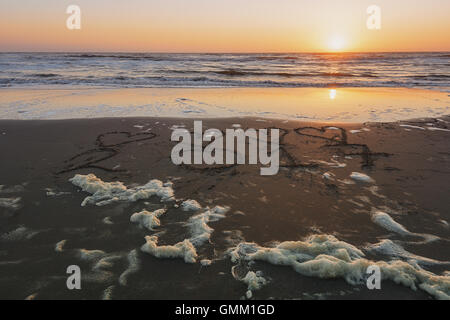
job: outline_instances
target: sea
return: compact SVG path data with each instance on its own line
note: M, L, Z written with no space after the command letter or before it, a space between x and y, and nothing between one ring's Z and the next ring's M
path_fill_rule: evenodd
M444 90L450 86L450 52L436 52L430 53L418 52L416 53L278 53L232 54L114 53L0 53L0 87L27 87L34 86L60 87L74 86L135 88L146 87L392 87L425 88Z

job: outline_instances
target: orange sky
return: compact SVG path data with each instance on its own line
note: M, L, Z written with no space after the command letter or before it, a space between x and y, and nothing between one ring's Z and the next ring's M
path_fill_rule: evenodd
M332 50L331 42L338 40L343 43L341 51L450 51L450 0L339 0L174 0L130 0L124 1L102 0L2 0L0 4L0 51L146 51L169 52L316 52ZM82 12L82 30L68 30L66 26L66 7L71 4L79 5ZM366 29L367 7L376 3L382 9L382 28L378 32Z

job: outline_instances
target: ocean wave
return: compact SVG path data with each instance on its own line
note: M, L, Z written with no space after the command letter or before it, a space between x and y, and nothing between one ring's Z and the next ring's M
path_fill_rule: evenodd
M34 77L38 77L47 78L60 76L58 74L50 73L39 73L31 75Z
M306 54L302 53L258 54L178 54L144 53L1 53L0 71L2 75L0 82L0 87L45 86L145 87L332 87L450 87L450 55L446 53L320 53Z
M248 81L240 79L218 79L198 76L200 77L150 77L136 78L118 77L103 79L82 78L76 79L55 78L49 77L47 81L42 81L31 79L18 79L0 80L0 87L25 87L39 86L43 88L55 86L68 86L72 87L81 86L88 86L100 88L156 88L165 87L169 88L174 87L178 88L201 87L213 87L234 88L238 87L259 88L263 87L268 88L272 87L277 88L290 88L311 87L320 88L335 87L339 88L364 87L402 87L413 88L417 87L430 88L449 88L450 84L445 81L434 81L430 80L426 81L356 81L308 81L313 78L304 77L305 80L301 81L253 80Z

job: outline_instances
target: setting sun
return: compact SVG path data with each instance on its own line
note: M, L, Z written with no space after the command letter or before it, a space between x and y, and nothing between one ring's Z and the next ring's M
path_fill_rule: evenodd
M343 37L339 36L334 36L329 40L328 45L329 50L334 51L340 51L344 49L345 49L346 43L345 39Z

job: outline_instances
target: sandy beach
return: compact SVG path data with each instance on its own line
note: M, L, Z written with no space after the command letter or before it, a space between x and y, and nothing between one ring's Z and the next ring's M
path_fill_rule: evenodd
M308 122L262 118L203 118L203 128L280 128L280 172L275 176L261 177L258 165L173 165L169 153L175 143L169 140L173 129L181 127L193 131L193 119L137 117L120 118L69 120L0 120L0 144L2 152L0 203L0 297L4 299L77 299L239 299L243 297L261 299L428 299L449 297L449 215L448 184L450 173L450 117L442 117L393 122L335 123ZM82 189L82 183L89 173L95 175L97 185L120 180L130 193L154 179L160 179L162 191L173 191L173 198L165 199L160 193L144 199L118 200L113 196L85 199L93 193ZM386 271L381 290L368 290L364 282L363 267L371 263L379 264ZM65 286L66 276L60 272L71 264L79 265L83 271L83 290L68 291ZM145 209L152 213L163 208L163 212L151 229L129 218ZM185 247L172 258L164 258L164 250L182 243L187 239L194 243L193 248ZM198 218L204 219L207 237L199 242L194 227ZM285 255L290 253L304 254L296 263L287 263ZM192 210L183 202L194 199L200 207ZM253 282L245 278L249 274L254 276ZM68 181L78 174L79 181Z
M312 300L450 300L450 1L379 0L374 3L356 0L234 1L143 1L25 1L0 0L0 300L143 300L144 308L164 319L229 319L235 317L289 319L311 306L311 313L323 312ZM341 303L343 314L351 310Z

